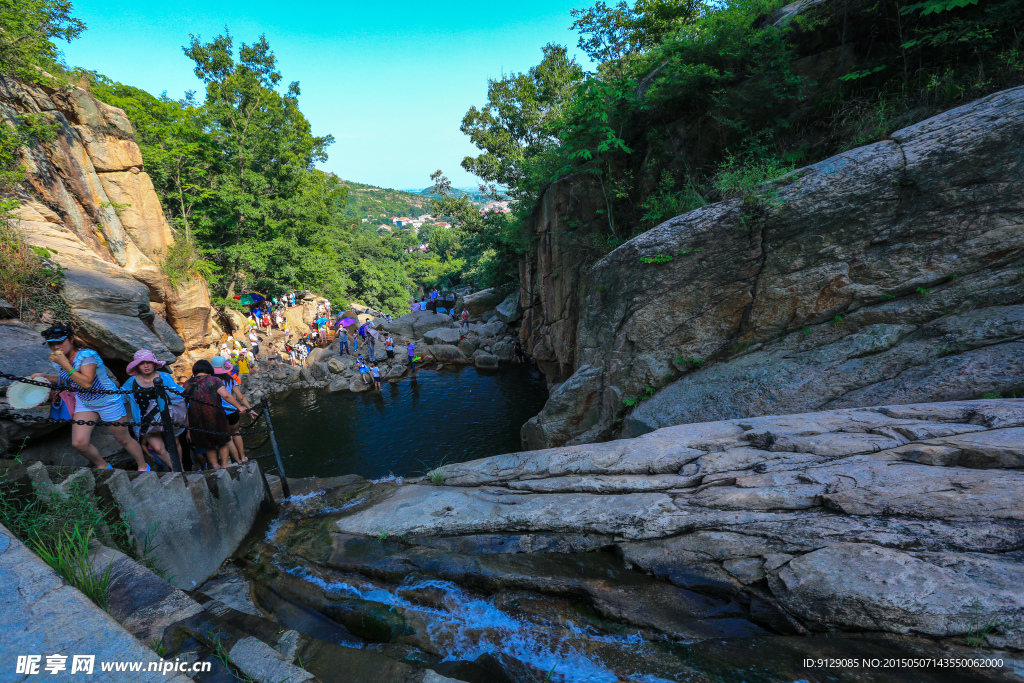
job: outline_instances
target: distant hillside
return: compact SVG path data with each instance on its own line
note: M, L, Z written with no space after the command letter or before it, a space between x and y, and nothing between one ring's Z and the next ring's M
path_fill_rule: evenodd
M416 216L430 212L430 198L422 194L373 186L345 180L339 181L348 188L350 193L349 199L341 211L342 215L357 220L370 217L374 221L389 222L392 216Z
M452 194L456 197L468 196L472 203L482 206L490 203L495 200L488 194L475 189L465 188L452 188ZM415 191L418 195L429 198L435 198L438 196L433 191L433 185L418 191Z

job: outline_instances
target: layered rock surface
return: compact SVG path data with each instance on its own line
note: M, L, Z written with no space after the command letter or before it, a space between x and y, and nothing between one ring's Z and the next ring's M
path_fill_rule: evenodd
M54 260L67 269L63 293L72 309L73 319L85 336L105 357L129 361L135 350L146 346L168 361L190 349L206 347L211 329L210 296L202 280L192 279L173 289L158 265L174 239L124 112L95 100L86 90L72 86L57 88L25 84L7 77L0 78L0 115L7 126L26 114L42 115L46 123L56 125L56 139L24 148L19 152L28 175L14 196L19 202L17 226L30 244L55 250Z
M627 408L623 402L662 389L625 419L623 436L632 436L673 424L864 405L978 398L989 392L1012 394L1024 388L1024 203L1024 87L998 93L894 133L890 139L859 148L798 171L748 197L710 205L671 220L626 243L586 270L565 224L570 217L594 214L588 194L564 181L549 189L534 218L540 238L538 254L523 273L530 299L522 329L524 344L559 385L542 413L523 428L525 448L584 443L614 436Z
M981 636L989 647L1024 650L1024 557L1024 400L988 400L839 410L673 426L630 440L503 455L439 468L428 479L403 485L380 484L315 513L315 524L282 546L317 566L381 577L413 571L476 584L530 586L551 594L588 595L600 614L680 637L710 637L747 628L715 619L749 620L768 630L792 633L837 629L946 637L977 633L979 623L992 626ZM632 589L627 579L601 581L588 575L617 576L630 568L662 580L662 588ZM399 560L362 549L360 538L390 538L406 545ZM594 566L596 549L613 550L619 564ZM659 616L657 604L686 605ZM568 574L554 572L557 565L579 567Z

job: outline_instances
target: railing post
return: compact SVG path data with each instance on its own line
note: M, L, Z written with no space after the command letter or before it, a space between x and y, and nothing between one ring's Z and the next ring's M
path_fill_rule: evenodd
M168 393L161 377L157 374L154 381L158 401L162 400L163 406L160 411L163 430L162 434L165 446L171 459L172 471L177 472L183 472L178 449L173 420L169 410L170 404Z
M260 400L263 407L263 415L266 422L270 441L280 475L282 490L285 498L290 498L290 491L285 471L272 424L270 406L266 396Z

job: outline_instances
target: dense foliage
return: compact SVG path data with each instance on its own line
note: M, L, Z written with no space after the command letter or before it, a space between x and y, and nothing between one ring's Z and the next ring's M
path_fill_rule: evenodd
M525 217L551 182L569 175L590 179L604 207L600 224L592 227L596 255L668 218L713 201L757 191L759 184L795 168L882 138L897 129L958 104L1024 82L1024 4L1016 0L882 0L874 1L834 0L781 10L786 0L641 0L609 6L603 2L573 13L580 47L597 65L595 73L585 73L560 46L546 45L538 67L489 82L487 105L467 112L462 129L483 152L462 165L489 182L507 185Z

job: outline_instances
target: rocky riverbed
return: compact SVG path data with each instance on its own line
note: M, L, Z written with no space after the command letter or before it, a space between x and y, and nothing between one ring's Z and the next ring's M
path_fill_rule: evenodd
M481 311L474 303L481 300L491 303L488 289L465 298L464 305L474 312L467 327L462 327L448 316L428 311L416 311L397 318L389 323L368 313L365 307L351 304L361 317L375 322L379 330L392 333L395 344L395 360L387 360L382 340L375 342L375 351L383 382L396 381L409 372L406 344L410 339L415 341L419 368L438 369L448 365L471 365L482 370L497 370L502 362L511 362L516 341L518 311L515 295L493 307ZM243 388L250 400L255 401L262 397L303 388L325 388L333 392L341 391L362 392L372 388L361 379L356 367L356 355L340 354L337 342L332 342L328 347L314 349L306 361L306 367L291 366L285 361L274 367L261 362L261 371L246 378ZM276 331L270 338L279 345L283 342L283 336ZM355 353L367 357L365 346L361 345Z
M441 663L437 671L458 678L479 668L444 667L443 661L474 661L485 668L496 657L508 680L530 680L512 672L576 671L568 680L678 679L701 669L699 661L748 662L799 679L800 653L865 651L930 653L935 656L997 655L1021 669L1024 646L1024 504L1024 400L992 400L850 409L669 427L630 440L503 455L439 468L421 479L371 482L352 476L301 484L263 540L251 548L249 573L268 611L297 604L344 625L358 641L394 658ZM973 672L957 679L1012 680L1008 671ZM923 670L918 680L950 680Z

